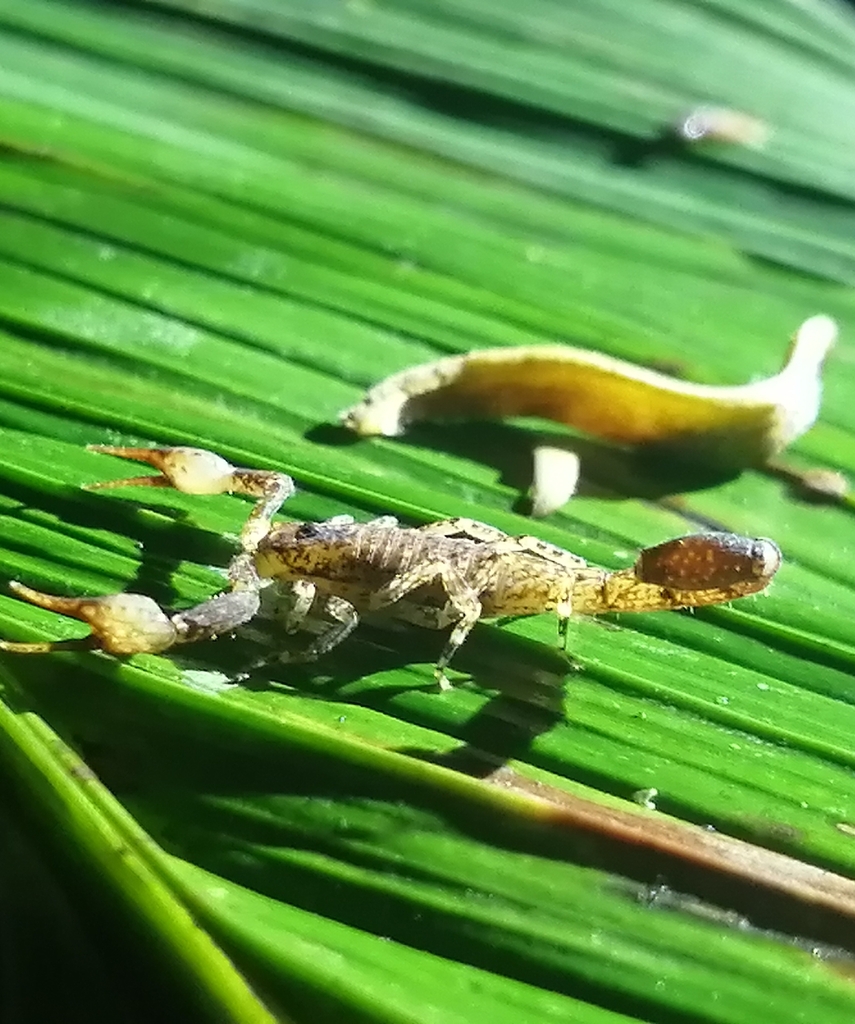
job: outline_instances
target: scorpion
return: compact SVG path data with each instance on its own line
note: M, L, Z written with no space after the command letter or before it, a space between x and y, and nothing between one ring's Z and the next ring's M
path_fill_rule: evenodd
M91 633L83 639L29 643L0 641L1 650L30 654L70 648L99 649L115 655L162 652L179 645L233 633L267 611L288 632L297 632L310 616L326 618L322 632L298 655L280 654L282 660L315 660L341 642L354 630L363 614L384 611L397 619L436 630L451 629L435 668L437 684L447 690L446 666L479 619L556 612L565 648L571 613L594 615L608 612L649 611L717 604L764 590L780 566L782 555L773 541L727 533L696 533L643 549L632 567L610 571L587 564L582 558L533 536L511 536L486 524L458 517L415 527L403 527L390 515L361 524L344 515L321 522L272 522L272 518L296 488L291 477L282 472L235 467L213 452L189 447L147 448L92 445L90 450L141 461L155 468L159 474L89 484L90 489L126 486L170 487L192 495L236 493L258 499L241 530L240 549L228 567L229 589L189 609L169 613L147 596L129 593L92 597L65 597L46 594L12 580L10 590L32 604L80 619L90 625Z

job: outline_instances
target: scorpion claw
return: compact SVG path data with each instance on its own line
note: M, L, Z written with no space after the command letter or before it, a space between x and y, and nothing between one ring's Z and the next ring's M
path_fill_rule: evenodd
M224 493L234 487L234 467L221 457L206 450L188 447L144 448L101 445L88 445L89 450L144 462L159 470L162 476L141 476L93 483L84 485L89 490L131 486L172 487L176 490L195 495Z
M82 620L92 627L92 635L80 640L34 643L17 643L0 641L0 649L17 653L40 653L63 648L99 648L114 654L153 653L165 650L176 642L177 634L173 623L152 599L137 594L118 594L99 597L70 598L45 594L13 580L9 587L15 594L37 606Z

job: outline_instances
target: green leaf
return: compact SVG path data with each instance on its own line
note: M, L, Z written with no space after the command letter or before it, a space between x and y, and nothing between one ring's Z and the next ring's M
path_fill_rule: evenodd
M851 1021L852 798L855 575L850 562L851 512L800 503L780 479L755 473L675 499L626 486L626 456L592 444L587 464L601 487L537 525L513 512L535 434L526 423L427 428L402 440L353 441L333 424L381 376L452 351L564 339L642 362L675 361L693 380L739 383L774 371L799 321L820 311L840 319L843 339L829 360L822 420L792 451L796 461L855 473L855 419L848 325L852 320L851 14L819 3L573 3L263 3L123 4L36 0L0 4L0 574L57 594L141 592L180 607L216 592L249 506L235 497L190 498L171 491L83 492L81 484L127 475L127 465L84 450L85 443L195 444L242 464L289 471L300 487L282 513L297 519L395 514L412 523L461 514L549 540L607 567L630 564L638 548L710 523L779 542L786 562L768 595L691 616L673 613L571 623L568 667L548 615L477 627L455 661L451 694L432 690L439 635L364 628L314 667L279 665L236 686L248 646L223 640L165 656L2 656L0 730L9 877L25 879L40 921L54 914L93 978L111 956L155 1005L181 1005L184 1020L717 1022ZM774 130L767 148L659 146L665 127L695 104L715 101L766 119ZM0 636L27 640L81 636L81 626L2 594ZM632 795L656 790L656 812L636 806ZM43 978L16 990L42 999ZM47 866L26 872L27 850Z

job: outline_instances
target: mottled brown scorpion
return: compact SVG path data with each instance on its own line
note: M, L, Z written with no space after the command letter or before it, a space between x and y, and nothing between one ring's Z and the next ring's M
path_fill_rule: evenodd
M321 522L272 522L272 517L295 489L291 477L279 472L237 468L211 452L187 447L151 448L92 446L93 450L142 461L156 468L161 475L130 478L91 485L98 488L137 485L173 488L194 495L234 492L259 499L241 532L241 550L229 564L229 590L184 611L166 612L147 596L128 594L72 598L44 594L15 581L9 585L16 594L35 605L84 620L93 632L82 640L34 643L0 642L0 649L20 653L39 653L68 648L95 648L119 655L154 652L236 631L259 614L265 593L272 587L283 599L278 603L282 628L293 633L310 617L324 616L328 625L298 657L312 661L348 637L364 613L384 611L398 619L433 629L452 628L436 666L437 682L446 689L445 667L479 619L556 612L566 642L566 623L571 614L661 610L717 604L764 590L781 564L781 555L774 542L727 533L703 533L674 539L643 550L633 566L613 572L589 565L582 558L532 536L510 536L484 523L458 518L407 528L388 515L363 524L343 515Z

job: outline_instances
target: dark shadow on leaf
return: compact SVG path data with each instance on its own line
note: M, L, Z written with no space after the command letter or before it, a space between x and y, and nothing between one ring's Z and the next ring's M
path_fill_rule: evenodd
M352 431L338 424L330 423L320 423L308 429L303 435L305 439L313 443L339 447L348 447L359 443L362 439Z
M528 500L525 495L532 481L534 447L546 444L569 449L580 456L582 473L576 496L619 500L630 498L654 501L676 494L707 488L733 478L735 473L704 466L696 460L681 460L665 447L623 448L587 437L576 436L567 431L528 428L507 422L489 421L469 421L462 423L414 423L397 440L400 444L441 451L494 468L501 483L520 492L518 511L528 511ZM354 435L342 427L326 424L312 429L304 436L312 442L341 445L354 443Z
M597 827L518 816L508 817L462 793L359 758L345 763L334 744L329 750L289 728L287 700L280 730L256 727L218 701L192 701L149 686L136 670L112 659L94 656L90 660L62 657L47 674L42 659L22 660L17 676L30 706L87 756L91 765L165 850L263 894L396 941L626 1012L640 1010L638 1001L592 982L573 953L573 943L539 935L538 915L574 917L573 897L561 895L561 878L577 864L649 886L663 885L746 915L754 925L851 948L851 921L826 908L812 907L733 876L723 877L679 856L610 834L607 812ZM467 852L482 856L495 849L509 858L496 876L472 873ZM531 915L532 927L523 934L501 916L489 922L482 913L485 898L519 923L519 914ZM517 873L531 868L531 858L538 858L544 875L531 893L520 893ZM515 741L512 733L490 741L488 721L474 724L470 735L507 751ZM658 1003L643 1005L643 1018L662 1024L685 1021ZM765 835L770 846L789 847L793 837ZM552 894L548 909L536 898L541 882Z
M671 161L679 158L688 159L698 154L691 154L691 146L681 139L670 126L665 126L660 133L652 137L622 136L616 138L613 153L614 163L625 168L642 169L655 161L665 159Z

